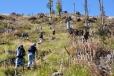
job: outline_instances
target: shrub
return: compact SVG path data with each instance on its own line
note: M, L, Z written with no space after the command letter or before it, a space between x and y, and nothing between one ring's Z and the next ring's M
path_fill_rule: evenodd
M21 36L22 30L15 30L14 32L14 36Z
M36 20L37 18L33 16L29 18L27 19L29 20Z
M5 18L5 16L4 15L0 15L0 20L6 19Z
M75 26L74 24L74 28L81 30L84 29L83 23L81 22L77 22Z
M59 22L63 20L59 17L60 18L57 18L58 23Z
M2 29L8 26L7 25L7 24L0 21L0 29Z
M55 17L53 17L52 20L52 22L57 22L58 19Z

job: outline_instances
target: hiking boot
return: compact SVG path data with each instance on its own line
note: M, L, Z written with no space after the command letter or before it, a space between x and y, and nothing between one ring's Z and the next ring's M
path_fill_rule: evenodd
M40 44L42 43L37 43Z

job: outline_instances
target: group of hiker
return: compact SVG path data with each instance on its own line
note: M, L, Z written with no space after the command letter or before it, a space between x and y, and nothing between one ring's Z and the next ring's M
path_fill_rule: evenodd
M26 53L24 48L23 45L19 45L17 49L16 50L16 54L15 67L15 75L17 75L18 71L18 67L21 66L22 66L22 71L23 73L25 68L24 67L25 61L24 57L26 56ZM33 44L29 46L27 52L28 50L28 62L27 69L30 70L31 70L32 67L34 67L34 63L35 59L38 55L38 50L36 46L36 43ZM38 44L42 44L41 43L43 39L43 36L44 32L42 30L42 26L40 26L39 29L40 30L39 37ZM52 40L55 36L55 31L53 28L52 33Z
M15 67L15 75L17 75L17 70L19 66L22 66L22 72L24 72L24 63L25 65L24 57L26 54L25 50L23 46L24 45L19 45L17 49L16 50L16 54ZM38 55L38 49L36 47L36 43L33 44L28 47L28 62L27 69L30 70L32 66L33 68L34 64L35 57L39 56Z
M17 74L17 70L19 66L22 66L22 73L24 70L24 66L25 62L24 64L25 60L24 62L24 57L26 54L25 50L23 46L24 45L19 45L17 49L16 50L16 55L15 68L15 76ZM38 50L36 46L36 43L33 44L29 46L27 52L28 50L28 62L27 69L30 70L31 68L32 66L33 68L35 59L38 55ZM39 29L40 30L39 37L38 44L41 44L43 39L43 35L44 33L42 29L42 26L40 26ZM66 27L68 31L70 28L70 21L67 21ZM52 29L52 41L55 37L55 29Z
M41 44L43 40L43 36L45 32L42 30L42 26L40 26L39 29L40 31L38 40L38 44ZM52 40L56 39L55 38L55 29L53 29L51 30L52 36Z

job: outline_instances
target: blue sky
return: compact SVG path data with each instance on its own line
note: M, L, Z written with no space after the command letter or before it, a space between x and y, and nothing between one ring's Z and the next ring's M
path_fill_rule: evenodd
M32 14L45 13L49 13L49 9L47 9L46 5L48 2L48 0L0 0L0 14L9 14L13 12L19 13L20 14L24 13L26 15L30 14L34 13ZM74 2L76 6L76 10L80 12L82 14L84 14L84 0L62 0L63 7L63 11L68 11L69 13L73 13L74 9L73 8L73 4ZM99 9L98 0L88 0L88 4L89 14L94 16L98 16L99 14ZM114 16L114 7L113 9L114 5L114 0L103 0L104 4L104 9L107 16ZM54 0L54 5L53 9L56 10L56 1L58 0Z

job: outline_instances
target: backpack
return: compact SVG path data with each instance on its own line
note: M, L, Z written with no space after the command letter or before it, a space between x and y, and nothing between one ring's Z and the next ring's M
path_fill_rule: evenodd
M41 34L40 33L39 38L43 38L43 34Z
M28 49L29 52L32 52L33 50L33 46L30 46Z
M18 57L22 57L25 56L25 50L23 49L19 49L21 48L17 49L17 55Z
M35 53L36 49L37 50L35 46L31 45L33 46L31 46L28 48L28 52Z

